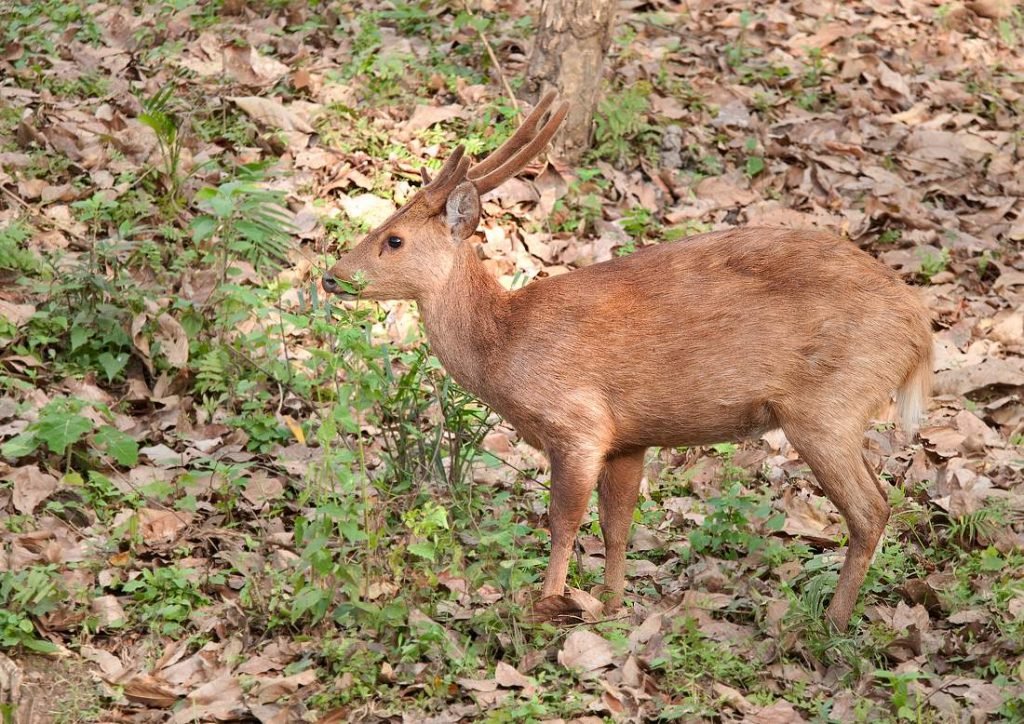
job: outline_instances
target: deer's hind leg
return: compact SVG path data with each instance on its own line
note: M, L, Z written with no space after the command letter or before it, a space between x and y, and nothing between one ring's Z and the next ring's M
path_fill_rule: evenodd
M633 514L637 502L646 448L610 456L606 460L598 481L600 522L605 546L605 587L610 594L606 604L606 611L613 611L622 605L625 581L625 558Z
M782 427L789 440L813 472L824 494L836 505L846 522L849 532L849 547L827 615L837 629L846 630L873 555L889 518L890 508L882 487L867 465L862 455L863 433L868 419L865 414L863 427L850 424L850 420L834 421L838 429L831 429L829 424L811 423L815 417L791 418L781 417Z

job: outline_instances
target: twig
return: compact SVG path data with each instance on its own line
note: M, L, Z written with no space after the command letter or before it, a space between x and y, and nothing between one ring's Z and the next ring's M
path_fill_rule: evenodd
M512 105L518 113L520 109L517 99L503 71L491 44L482 30L478 28L473 24L477 34L485 48L494 68L498 75L500 81ZM469 6L468 0L463 0L463 6L467 14L472 18L476 17Z

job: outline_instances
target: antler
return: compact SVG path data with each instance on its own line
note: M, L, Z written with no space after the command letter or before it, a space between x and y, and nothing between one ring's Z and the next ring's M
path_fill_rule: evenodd
M432 181L424 168L420 170L426 185L420 190L424 198L433 208L442 209L449 194L457 185L465 180L472 181L480 196L492 190L523 168L550 140L568 113L568 103L563 102L552 112L544 125L537 129L557 96L554 91L548 91L513 135L481 162L471 166L463 146L458 146Z
M465 151L464 146L459 145L445 163L434 179L426 186L422 188L421 192L431 207L438 209L443 208L451 191L466 178L470 167L470 160L464 156Z
M557 96L553 89L545 95L515 133L504 144L482 161L471 168L468 173L470 181L474 183L480 195L489 192L522 169L532 158L544 148L558 129L568 112L568 103L563 102L553 111L545 124L537 131L537 127Z

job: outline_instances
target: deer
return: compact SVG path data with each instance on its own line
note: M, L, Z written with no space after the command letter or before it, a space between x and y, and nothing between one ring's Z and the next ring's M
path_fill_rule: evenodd
M911 436L929 395L933 356L930 315L915 291L892 270L851 241L824 230L738 227L644 247L630 254L506 289L486 268L470 240L481 221L481 197L521 171L550 141L570 107L549 91L502 146L474 165L459 145L433 179L423 170L424 185L395 213L338 260L321 279L324 291L348 299L414 299L431 348L449 375L512 425L524 441L546 454L551 479L548 518L551 554L533 614L553 620L576 606L565 594L568 569L577 533L595 487L605 554L605 612L619 610L624 600L626 551L648 448L694 446L749 439L780 428L846 522L849 546L826 615L836 629L845 631L890 512L887 493L863 453L864 432L883 409L894 409Z

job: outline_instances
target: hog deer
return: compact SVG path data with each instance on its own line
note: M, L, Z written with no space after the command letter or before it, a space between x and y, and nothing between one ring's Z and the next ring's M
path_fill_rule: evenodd
M606 552L606 611L620 607L625 589L625 553L647 447L690 446L740 440L780 427L847 522L850 544L827 615L838 629L846 629L874 550L890 516L886 493L862 455L862 438L871 418L895 396L903 424L911 430L929 392L932 352L929 315L921 301L890 269L848 241L821 231L757 228L718 231L638 250L633 254L507 290L486 270L469 238L479 226L481 197L521 170L547 144L567 113L567 103L555 107L553 92L543 98L514 135L486 159L473 166L459 146L432 181L424 171L425 186L330 269L321 282L326 291L355 298L346 282L358 277L364 284L361 299L415 299L433 350L451 376L512 424L527 442L545 452L550 462L550 561L535 612L543 618L564 612L566 577L575 537L595 485Z

